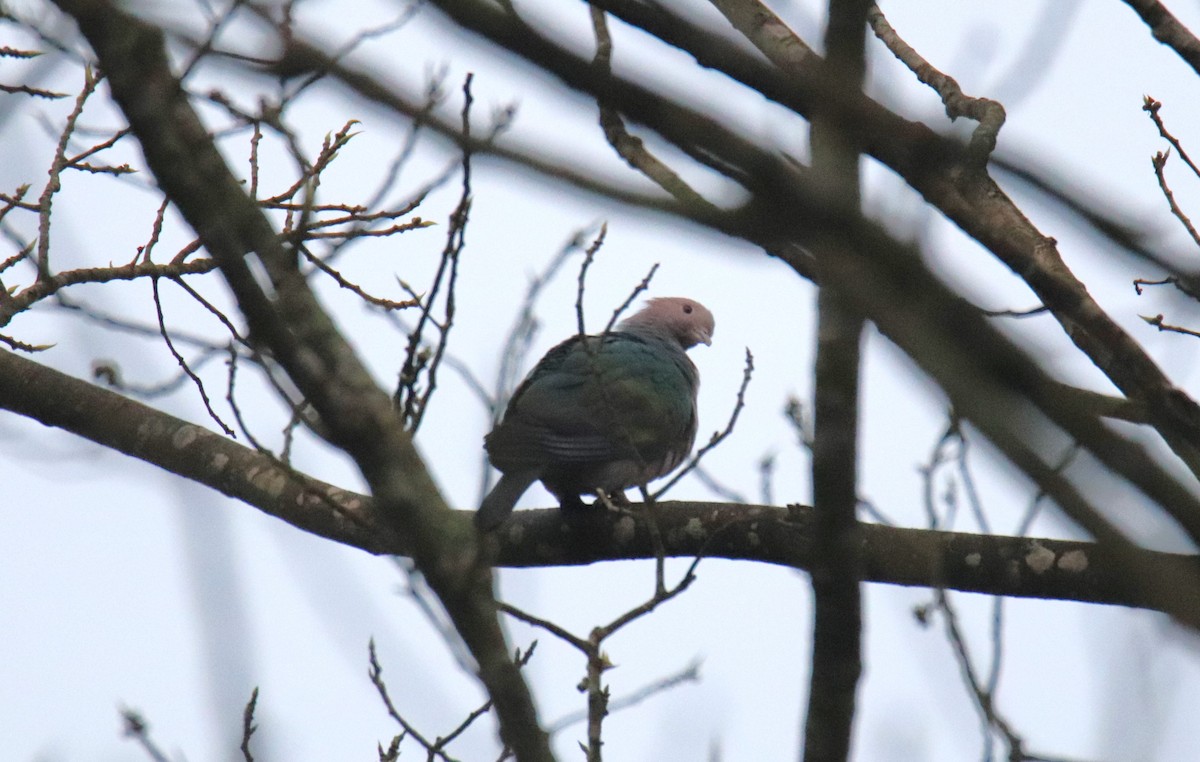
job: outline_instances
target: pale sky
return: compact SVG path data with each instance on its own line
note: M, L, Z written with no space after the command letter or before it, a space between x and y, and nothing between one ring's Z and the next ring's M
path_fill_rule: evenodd
M0 473L10 498L0 503L0 747L6 760L148 760L121 732L120 707L137 709L171 760L237 760L242 708L254 685L260 688L254 749L259 760L373 759L396 731L367 678L367 642L374 637L394 701L428 737L447 733L484 697L403 589L405 578L391 561L322 540L154 468L10 414L0 414ZM808 464L781 412L788 395L810 396L814 289L750 246L562 188L493 160L478 161L451 351L489 383L527 281L578 231L608 221L608 239L588 277L588 322L597 329L655 262L662 263L651 293L696 297L716 314L715 344L691 353L702 374L700 441L726 423L749 346L758 367L735 434L705 462L709 470L753 501L759 500L759 460L776 454L775 502L809 502ZM1164 253L1190 253L1158 190L1148 158L1164 146L1140 106L1146 93L1163 102L1163 116L1187 145L1200 146L1200 80L1120 3L1042 2L989 3L960 1L882 4L899 34L971 94L999 98L1008 111L999 147L1064 177L1162 235ZM609 642L611 694L618 698L701 659L700 678L607 718L604 753L612 760L700 760L717 748L725 762L795 759L808 678L810 598L806 576L766 565L705 560L693 589ZM1153 613L1058 602L1008 601L1000 708L1035 753L1074 759L1167 761L1200 758L1193 713L1200 677L1198 641ZM910 613L930 592L869 584L866 597L866 670L859 694L854 758L872 762L980 759L980 724L940 624L923 629ZM452 92L472 70L480 119L493 108L520 104L511 138L618 178L627 177L595 126L594 104L573 96L546 96L552 82L454 32L425 9L400 31L367 45L358 59L390 81L412 85L442 65ZM901 525L924 526L919 472L944 425L944 403L899 352L873 333L867 337L861 492ZM1136 297L1131 278L1158 274L1119 258L1060 214L998 175L1100 303L1190 392L1200 387L1193 338L1157 334L1137 316L1167 311L1185 323L1196 316L1165 292ZM69 175L55 207L53 260L60 269L126 261L147 237L158 198L133 185ZM988 308L1028 309L1034 298L1007 270L946 222L928 214L886 169L867 167L867 209L904 237L918 236L941 272ZM500 571L502 597L582 635L651 594L653 564L626 561L575 569ZM322 183L322 200L364 200L399 147L406 125L331 88L290 112L308 150L353 117L360 131ZM728 122L803 157L805 124L662 51L615 24L618 70L717 104ZM84 378L97 360L116 360L128 380L151 384L173 376L176 363L161 343L96 330L47 305L6 328L30 343L55 343L38 360ZM454 374L446 371L418 442L450 504L469 509L477 502L486 414ZM440 225L351 249L344 271L382 297L402 299L395 276L421 289L435 264L458 191L455 179L416 213ZM58 124L71 106L0 95L6 161L0 162L0 192L31 181L39 194L56 139L40 120ZM547 635L512 624L513 646L540 642L528 671L545 725L583 708L581 655ZM405 339L328 282L321 294L385 388L393 385ZM947 128L937 100L872 40L871 92L906 116ZM1013 532L1034 492L974 438L972 457L994 528ZM1024 343L1056 358L1055 370L1080 385L1110 390L1047 317L1011 324ZM397 5L315 2L301 7L310 29L329 42L391 17ZM558 276L540 303L534 357L574 330L576 257ZM364 486L347 458L305 437L293 457L301 469L348 488ZM152 321L148 283L71 291L97 307ZM278 447L282 412L245 372L240 390L255 433ZM986 671L991 599L954 595L981 671ZM453 159L441 142L425 138L401 178L399 196L414 190ZM174 324L220 340L220 326L174 288L164 303ZM1135 504L1120 504L1124 519L1141 542L1170 548L1169 526ZM494 724L487 718L451 750L462 760L495 759ZM779 3L778 9L811 44L819 40L817 3ZM151 403L210 427L193 386ZM264 156L263 186L275 193L293 180L287 159L273 150ZM582 4L556 4L552 20L586 39L588 14ZM63 64L39 85L77 92L81 73ZM555 736L560 759L574 759L585 728L579 724ZM225 366L217 359L202 370L223 415ZM1200 210L1196 184L1171 164L1180 203ZM1050 509L1031 534L1079 535ZM244 134L223 145L238 172L245 172L248 141ZM162 242L163 259L191 237L174 218ZM672 493L678 498L716 499L691 477ZM229 69L213 67L192 84L201 90L221 84ZM1173 11L1200 29L1196 3L1174 2ZM230 87L235 100L253 106L258 93L243 82ZM91 127L116 123L102 106L83 120ZM31 46L10 26L3 26L0 44ZM537 487L519 505L545 507L551 498ZM693 171L686 174L714 194L725 186ZM706 5L686 4L700 18L720 20ZM0 81L29 68L5 61ZM223 286L211 275L206 292L222 299ZM964 510L955 528L974 530Z

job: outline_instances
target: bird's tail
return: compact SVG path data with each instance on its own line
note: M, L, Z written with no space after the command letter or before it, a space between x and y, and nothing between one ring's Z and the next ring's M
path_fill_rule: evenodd
M477 528L483 531L490 531L499 526L509 515L520 497L537 478L537 472L514 472L504 474L483 500L474 518Z

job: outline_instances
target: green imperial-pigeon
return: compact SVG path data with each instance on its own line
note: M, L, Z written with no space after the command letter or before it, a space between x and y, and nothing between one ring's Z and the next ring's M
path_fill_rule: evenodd
M490 461L503 475L483 501L475 517L476 526L485 531L498 527L510 514L517 500L533 482L540 479L564 509L583 505L580 496L601 491L622 503L625 489L661 477L679 466L691 452L697 429L698 371L685 351L699 343L710 345L714 328L713 314L701 304L684 297L653 298L640 310L607 334L571 337L548 351L516 389L502 420L484 440Z

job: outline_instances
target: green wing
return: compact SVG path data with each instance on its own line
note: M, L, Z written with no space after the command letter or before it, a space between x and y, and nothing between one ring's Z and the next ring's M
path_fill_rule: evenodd
M550 350L516 390L502 422L487 439L487 448L494 464L501 468L540 463L587 463L637 457L650 463L679 448L689 448L695 431L695 396L698 380L696 370L681 348L666 341L617 331L601 337L572 337Z

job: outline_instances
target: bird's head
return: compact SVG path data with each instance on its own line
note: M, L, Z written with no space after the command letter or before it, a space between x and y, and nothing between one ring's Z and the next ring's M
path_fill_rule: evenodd
M622 330L647 330L668 335L677 340L685 350L701 343L711 345L715 324L713 315L706 307L694 300L682 297L657 297L649 300L641 310L623 321L618 327Z

